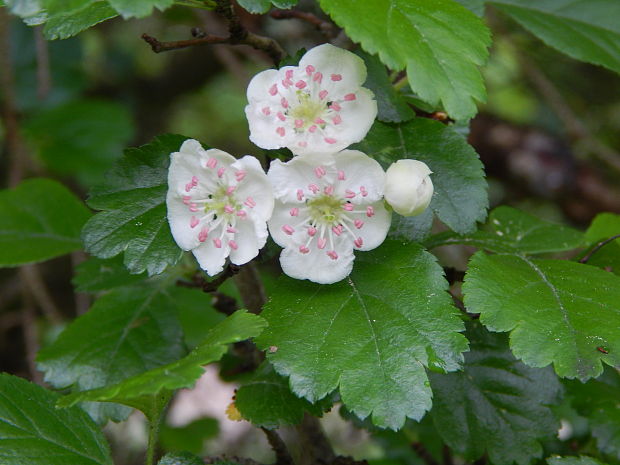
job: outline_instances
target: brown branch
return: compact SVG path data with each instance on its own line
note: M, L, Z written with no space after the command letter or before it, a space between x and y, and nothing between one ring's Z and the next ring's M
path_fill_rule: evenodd
M419 442L412 442L411 447L416 454L428 465L440 465L433 457L423 444Z
M287 448L285 443L275 430L270 430L266 428L261 427L261 429L265 434L270 445L276 456L276 465L294 465L293 460Z
M258 35L249 31L242 25L229 0L218 0L215 11L226 19L229 25L229 37L224 37L206 34L202 31L192 30L192 34L200 36L193 39L167 42L163 42L145 33L141 37L150 45L152 50L156 53L196 46L212 44L248 45L256 49L266 52L271 58L276 66L286 54L282 48L274 39Z
M334 39L338 34L338 28L332 23L322 19L312 13L295 10L272 10L269 15L276 20L289 19L298 19L306 22L314 26L319 31L329 39Z
M620 234L618 234L601 241L598 243L587 253L582 258L578 260L578 262L583 264L587 263L594 253L595 253L603 247L608 244L619 238L620 238Z
M258 314L261 310L266 301L266 294L259 274L254 264L249 263L244 266L234 278L234 282L237 287L242 298L244 307L248 309L250 312Z
M242 267L230 263L217 278L211 281L207 281L202 273L198 273L193 276L191 282L180 280L178 280L176 284L181 287L200 288L205 292L210 293L214 292L227 280L238 273Z
M319 420L315 417L308 414L305 414L301 424L297 425L296 429L299 437L300 450L305 451L299 461L299 465L317 465L330 464L336 460L336 457L329 441L325 435L320 424Z
M40 270L37 265L31 264L33 265L25 265L21 267L21 279L26 283L28 288L38 307L52 324L56 325L62 323L63 319L62 315L55 303L41 275Z
M37 78L37 95L40 100L44 100L49 94L51 90L52 84L50 69L50 65L48 44L43 35L43 26L36 26L34 29L34 34L36 50Z

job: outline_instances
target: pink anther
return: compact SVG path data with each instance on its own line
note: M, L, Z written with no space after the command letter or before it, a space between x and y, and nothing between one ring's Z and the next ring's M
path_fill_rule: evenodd
M304 126L304 120L302 119L296 119L294 122L294 124L296 128L300 128Z
M206 166L211 169L215 168L217 164L217 160L214 158L210 158L207 162Z
M283 127L279 127L276 129L276 133L282 137L286 136L285 135L285 128Z
M338 141L335 138L327 137L323 139L325 140L324 141L329 144L334 144Z
M347 101L352 101L356 100L356 95L353 93L349 93L344 96L344 100Z
M241 170L235 172L235 177L237 181L238 182L242 181L245 177L247 173L245 171Z
M361 248L363 245L363 241L362 237L358 237L354 242L355 246L359 248Z
M310 252L310 249L307 247L303 245L302 244L299 248L299 250L302 254L306 254Z
M311 226L309 226L307 230L308 235L312 237L316 235L317 229L315 227Z
M324 98L328 95L328 91L326 90L321 90L318 95L321 100L326 99Z
M314 120L314 124L315 123L319 125L321 125L325 124L325 122L322 118L319 117Z
M203 227L200 231L198 237L199 242L205 242L208 237L208 229L207 227Z
M324 167L322 166L317 166L316 168L315 166L314 172L317 178L320 178L326 174L326 171Z
M313 77L313 81L318 82L320 84L322 81L323 76L321 72L317 72Z
M324 188L324 193L329 196L330 195L332 195L334 191L334 187L330 185Z
M292 84L293 86L293 81L289 79L285 79L281 81L281 82L284 88L288 89Z
M309 183L308 188L313 194L317 194L319 192L320 188L315 184L310 184Z
M316 132L317 128L317 126L315 125L311 125L313 126L310 126L308 130L312 133Z
M224 174L226 169L224 167L220 167L217 172L217 176L220 178L222 178L223 174Z
M238 210L236 213L237 216L241 218L245 218L247 214L246 213L244 210Z
M310 75L315 71L315 67L312 65L307 65L305 69L307 74Z
M271 113L271 111L269 107L263 107L262 110L261 110L264 115L269 116Z
M288 69L287 71L286 69L285 75L286 79L292 79L294 74L294 71L292 69Z
M194 203L190 203L189 207L189 211L192 212L197 212L198 210L197 205Z
M291 208L289 212L290 216L297 217L299 213L299 209L296 207L292 208Z
M277 115L276 113L277 118L281 120L281 121L285 121L286 120L286 116L281 112L277 112Z
M366 190L365 186L360 186L360 192L363 197L366 197L368 195L368 191Z
M235 211L233 207L230 205L225 205L224 208L224 212L229 214L234 212Z
M230 240L228 243L231 249L236 250L238 249L238 245L234 240Z
M355 197L357 195L354 192L348 189L346 189L345 192L345 198L351 199Z
M234 186L230 186L226 188L226 194L230 196L235 190L237 188Z
M342 119L340 115L336 115L336 116L332 118L334 125L338 125L342 123Z
M306 87L307 85L306 81L300 80L295 83L295 87L299 88L297 89L302 89Z
M231 226L229 226L226 228L226 232L229 233L233 233L231 234L237 233L237 229Z
M281 228L284 233L288 235L292 235L295 231L294 228L289 225L285 225Z
M286 109L290 106L289 105L288 102L286 98L282 97L281 100L281 106Z
M335 111L339 111L341 110L341 106L336 102L332 102L331 106L330 104L330 109L333 109Z
M320 237L317 242L317 246L319 249L323 249L325 248L327 243L327 239L323 237Z
M351 211L353 211L354 207L354 205L350 203L346 203L343 205L343 209L350 212Z
M342 235L343 229L342 225L332 226L332 232L338 236Z
M300 141L299 143L298 141L298 146L301 147L307 147L307 142L305 141Z
M331 80L334 81L341 81L342 79L342 75L338 74L332 74L331 76Z
M252 197L247 197L247 198L244 203L244 204L250 208L252 208L257 205L256 204L256 203Z
M368 206L366 210L366 215L367 217L371 217L375 215L374 208L372 206Z
M273 84L270 88L269 90L269 94L272 96L274 96L278 93L277 84Z
M190 226L191 228L195 228L199 223L199 219L194 216L192 216L190 220Z
M354 222L354 224L357 229L361 229L363 227L364 223L365 222L359 219L356 219Z
M338 258L338 254L334 251L328 251L327 254L332 260L337 260Z
M302 189L297 189L296 193L297 199L298 201L302 201L304 196L303 191Z
M345 180L345 172L342 170L338 170L337 176L338 178L338 180Z
M183 201L183 202L185 205L189 205L189 204L191 200L191 196L190 196L187 195L182 197Z
M216 248L220 248L222 247L222 243L220 239L218 238L217 238L213 240L213 242Z
M192 176L191 182L192 186L197 186L198 182L198 178L196 176Z
M190 183L192 182L185 184L185 191L188 192L193 188L192 184Z

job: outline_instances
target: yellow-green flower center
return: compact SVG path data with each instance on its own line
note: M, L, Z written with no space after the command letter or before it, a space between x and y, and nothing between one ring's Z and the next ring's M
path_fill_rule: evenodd
M315 224L326 224L324 225L338 224L342 215L343 209L343 201L328 195L322 195L308 201L307 205L310 210L310 216Z

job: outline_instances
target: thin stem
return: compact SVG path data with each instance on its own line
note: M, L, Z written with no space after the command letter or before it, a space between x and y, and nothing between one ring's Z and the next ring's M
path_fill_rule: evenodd
M392 87L397 91L401 90L404 87L409 83L407 74L404 76L396 82L394 83Z
M579 263L586 264L593 254L600 250L601 248L619 238L620 238L620 234L618 234L601 241L594 246L587 254L579 260Z
M440 465L433 457L423 444L419 442L412 442L411 447L418 456L428 465Z
M259 274L253 263L248 263L241 268L239 272L234 278L234 282L238 289L244 305L250 312L258 314L261 310L266 301L266 294Z
M276 465L293 465L294 463L292 458L284 442L275 430L270 430L266 428L260 428L265 434L270 445L276 456Z
M278 20L287 19L298 19L306 22L312 25L329 39L335 38L338 34L338 30L335 25L328 21L326 21L311 13L295 10L273 10L269 13L271 17Z

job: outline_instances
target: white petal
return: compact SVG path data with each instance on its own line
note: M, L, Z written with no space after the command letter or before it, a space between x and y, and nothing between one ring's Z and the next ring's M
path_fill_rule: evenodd
M231 249L230 254L230 258L231 262L237 265L241 265L247 263L258 255L259 251L265 244L268 237L266 223L263 221L254 221L250 219L244 219L237 222L235 226L237 232L234 239L237 245L237 249Z
M298 224L305 219L303 215L293 216L290 213L293 208L305 209L302 203L296 202L292 202L284 203L276 199L273 214L268 222L269 230L273 240L282 247L287 247L293 244L301 245L307 237L306 228ZM292 235L285 233L283 227L287 225L293 227L294 231Z
M274 196L284 202L299 202L297 198L297 191L300 189L305 191L310 184L322 185L323 181L317 177L314 170L317 166L321 165L328 166L334 163L334 156L322 156L315 158L309 154L304 156L296 157L289 161L284 163L279 160L272 161L267 175L273 187Z
M345 148L354 143L361 141L367 134L374 122L377 115L377 103L372 92L365 88L360 88L356 94L356 99L352 101L346 101L341 103L341 109L337 114L341 117L341 122L337 125L329 124L324 131L325 137L337 140L331 147L336 148L341 147Z
M266 105L262 104L250 104L245 107L246 118L249 124L250 134L249 138L253 143L259 147L270 150L288 146L295 144L296 139L293 129L287 121L282 122L275 117L275 111L267 116L262 113L262 108ZM278 132L278 128L284 128L284 137Z
M173 238L179 247L184 250L191 250L199 244L198 235L200 227L191 228L190 224L192 215L199 219L205 214L198 212L194 213L190 212L188 208L176 194L173 190L169 190L166 197L167 209L167 216Z
M222 247L219 248L215 247L213 240L221 235L221 226L210 233L208 239L199 246L193 249L192 252L197 260L201 268L206 271L209 276L214 276L222 271L226 260L230 252L230 248L226 240L222 240Z
M355 92L365 82L367 73L366 67L362 59L353 53L341 48L336 47L330 44L324 44L313 48L306 53L300 61L299 67L304 70L309 65L314 66L317 72L321 72L323 76L321 88L328 91L330 98L337 97L339 98L349 93ZM339 81L332 80L332 76L340 77Z
M353 202L356 203L360 202L364 204L377 201L382 197L385 185L385 173L379 163L362 152L355 150L344 150L335 156L336 168L344 173L345 179L335 184L335 194L344 197L346 189L357 194ZM362 186L368 194L364 197L359 193Z
M298 279L306 279L321 284L329 284L334 283L343 279L351 273L354 258L355 258L351 247L342 242L336 249L338 255L338 259L334 260L328 256L325 249L321 250L315 247L311 247L309 253L303 254L295 247L288 247L283 250L280 257L280 262L284 273L291 277Z
M383 243L389 230L391 223L391 212L385 208L383 200L380 200L364 207L365 209L369 206L373 208L373 216L369 217L364 213L358 213L350 215L354 220L362 220L364 225L360 228L356 228L355 225L346 224L356 236L362 238L363 242L362 247L356 250L366 251L374 249Z
M263 101L268 102L278 102L280 98L276 95L272 95L268 92L275 83L281 90L282 87L280 83L281 79L279 70L269 69L255 75L250 82L247 89L247 98L250 103Z
M256 204L254 207L247 209L252 211L255 217L265 222L271 217L274 205L274 197L272 188L268 178L258 160L252 156L247 155L236 161L231 167L236 171L245 171L245 178L236 184L235 196L241 203L245 202L250 197Z
M185 189L186 183L191 182L193 175L198 178L199 184L191 190L191 195L195 196L197 195L202 196L214 187L211 177L205 172L201 166L201 162L204 151L198 142L193 140L189 140L184 142L179 152L175 152L171 154L171 160L168 172L168 181L169 193L171 189L180 197L188 194Z

